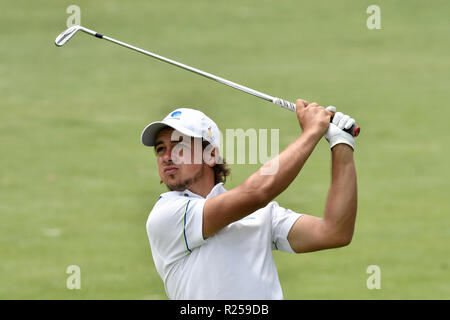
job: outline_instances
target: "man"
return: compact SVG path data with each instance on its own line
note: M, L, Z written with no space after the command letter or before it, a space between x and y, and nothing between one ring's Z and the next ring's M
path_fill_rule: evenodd
M357 192L356 173L353 156L354 138L342 129L351 127L355 121L332 107L327 108L299 99L296 103L296 112L302 132L299 137L276 157L266 163L240 185L228 191L224 189L223 182L228 172L221 161L219 129L214 122L200 111L182 108L174 111L162 121L149 124L142 132L141 141L145 146L154 146L161 180L171 191L162 194L151 211L146 225L153 258L158 272L164 282L166 293L170 299L284 299L272 253L273 249L296 253L308 252L348 245L352 239L357 209ZM317 144L324 135L330 145L332 156L332 179L323 218L302 214L280 207L273 199L286 189L298 174ZM191 161L196 155L195 148L202 141L202 157L200 161ZM269 175L261 173L268 168L273 168L273 161L277 161L277 171ZM329 120L334 115L332 124Z

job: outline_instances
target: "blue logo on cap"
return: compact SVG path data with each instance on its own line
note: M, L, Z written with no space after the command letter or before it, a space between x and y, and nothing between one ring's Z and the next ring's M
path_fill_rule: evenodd
M180 111L174 111L170 116L173 118L178 118L179 120L179 116L180 118L182 112Z

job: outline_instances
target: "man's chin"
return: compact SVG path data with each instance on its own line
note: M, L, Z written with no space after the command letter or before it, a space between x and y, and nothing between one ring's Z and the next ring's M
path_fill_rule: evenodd
M188 189L191 184L191 181L189 180L185 181L179 182L164 182L164 183L169 190L172 191L183 191L187 189Z
M179 181L181 180L176 179L174 175L170 175L163 180L163 182L167 187L170 191L183 191L190 188L193 185L199 181L200 181L203 176L203 169L190 178L183 180Z
M170 185L166 184L166 188L167 186L168 190L173 191L183 191L187 189L185 188L180 185Z

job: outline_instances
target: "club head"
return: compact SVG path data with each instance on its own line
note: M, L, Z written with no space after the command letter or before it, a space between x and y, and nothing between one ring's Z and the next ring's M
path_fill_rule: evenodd
M55 40L55 45L60 47L61 46L62 46L70 39L74 36L77 31L81 29L81 27L77 25L75 26L70 27L59 35L58 36Z

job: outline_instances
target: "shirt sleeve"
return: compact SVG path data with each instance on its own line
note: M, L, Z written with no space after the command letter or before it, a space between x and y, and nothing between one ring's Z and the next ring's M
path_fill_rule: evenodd
M272 230L272 248L278 250L291 253L295 253L291 247L288 241L287 237L289 232L293 225L302 214L297 213L289 209L284 208L279 206L277 202L271 202Z
M206 199L201 199L185 197L167 197L162 196L155 205L150 214L146 226L152 252L163 264L167 265L177 260L190 253L205 242L202 232L203 209Z

